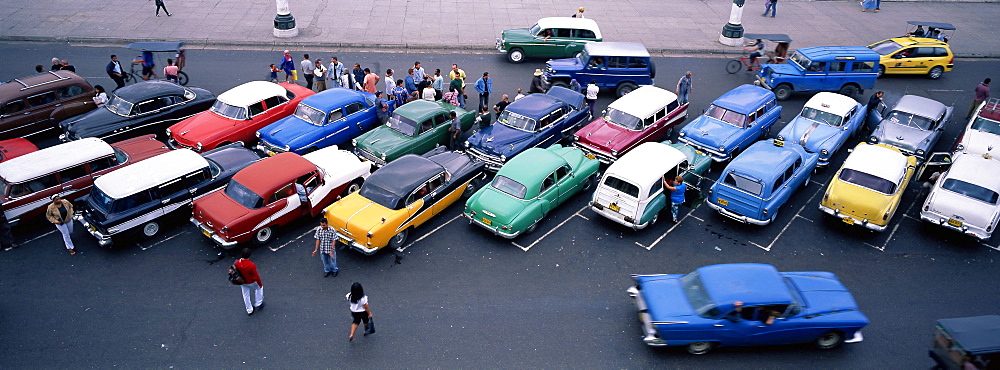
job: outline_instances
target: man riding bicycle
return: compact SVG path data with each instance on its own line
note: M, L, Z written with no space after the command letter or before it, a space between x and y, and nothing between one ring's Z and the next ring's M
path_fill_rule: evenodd
M748 56L750 60L750 66L747 67L747 71L752 71L752 66L755 65L759 66L759 61L758 63L757 58L763 55L764 43L761 39L756 39L756 41L746 45L745 46L744 50L751 53Z

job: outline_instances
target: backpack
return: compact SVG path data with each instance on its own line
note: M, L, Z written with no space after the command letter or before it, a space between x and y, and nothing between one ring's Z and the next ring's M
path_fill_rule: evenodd
M228 279L232 285L242 285L246 283L244 278L234 264L229 268Z

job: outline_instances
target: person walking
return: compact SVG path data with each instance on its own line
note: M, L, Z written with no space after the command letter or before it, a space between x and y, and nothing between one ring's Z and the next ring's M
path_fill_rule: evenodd
M439 100L442 99L444 90L443 85L443 79L440 69L435 69L433 79L432 85L436 93L435 96L435 100Z
M161 7L167 16L171 16L171 15L165 6L163 0L155 0L156 10L156 14L155 12L156 17L160 17L159 12Z
M679 215L679 206L684 203L685 199L686 185L682 176L677 176L673 179L663 179L663 183L664 187L671 191L671 213L672 217L671 221L675 223L679 222L678 213Z
M771 18L775 17L776 11L776 4L777 0L765 0L766 4L765 9L762 15L763 16L767 16L768 11L772 12L771 13Z
M293 81L297 79L295 75L295 64L290 54L290 50L284 50L282 59L278 67L285 73L285 82Z
M326 90L327 70L319 58L315 62L315 64L313 72L315 80L314 84L317 92L321 92Z
M10 250L17 247L17 245L14 241L13 235L8 220L5 215L2 202L0 202L0 249L6 250Z
M465 107L465 102L464 81L460 76L460 74L454 74L457 76L451 79L449 90L453 90L457 92L456 99L458 104L456 106L460 107L464 109ZM451 104L455 105L454 103Z
M861 10L862 12L866 12L866 10L872 9L872 10L876 9L876 0L862 0L861 3L862 8Z
M313 86L315 65L309 58L309 54L303 54L303 60L299 62L303 74L306 81L306 89L312 90Z
M115 91L125 86L125 83L123 75L123 68L116 55L111 55L110 57L111 61L107 64L106 68L106 72L111 79L114 80L117 86L113 91Z
M167 61L168 65L164 69L163 71L166 81L177 83L179 83L179 79L178 75L179 73L179 69L174 63L173 59L168 58Z
M539 69L535 69L529 90L529 94L534 93L545 93L546 89L544 81L542 79L543 72Z
M453 109L450 113L450 117L452 121L449 128L449 136L450 140L449 145L449 149L453 151L459 150L460 148L462 132L461 121L457 116L456 112Z
M315 246L312 256L316 256L319 251L324 268L324 278L331 275L335 277L340 273L336 263L336 253L333 245L336 239L336 235L333 228L329 227L326 217L320 220L320 225L316 230L313 237L316 239Z
M73 217L74 213L72 204L68 200L62 199L57 193L51 197L51 203L47 206L46 215L47 220L53 224L62 235L65 246L71 256L76 254L75 248L71 236L73 229Z
M365 79L365 73L363 69L362 70L359 63L355 63L353 68L351 72L354 82L351 86L354 86L354 89L359 91L364 90L363 84Z
M680 78L677 84L675 92L678 97L678 103L681 105L687 104L689 101L689 94L692 88L692 71L687 71L684 76Z
M243 248L241 254L241 258L236 261L233 265L244 279L244 283L241 288L246 310L248 316L252 315L258 310L263 308L265 304L264 299L263 285L258 272L257 267L253 262L249 260L252 251L248 248ZM255 299L251 305L251 294L254 293Z
M66 59L62 59L61 62L60 70L65 70L76 73L76 69L75 66L69 64L68 60Z
M335 87L342 86L341 80L345 68L342 63L340 63L337 57L331 57L329 65L327 69L331 87Z
M352 323L349 336L349 341L353 341L357 329L362 322L364 322L365 330L363 335L375 334L374 322L372 321L373 315L370 308L368 298L364 293L362 285L358 282L354 282L351 287L350 292L345 296L350 304L350 309L352 317Z
M586 100L591 117L593 117L596 101L598 97L599 88L596 84L596 80L592 79L588 85L586 89Z
M990 97L990 90L989 85L991 82L991 78L986 78L981 84L977 85L974 91L975 95L965 119L969 119L979 106L984 102Z
M492 91L492 81L489 76L489 72L484 72L482 78L477 80L474 87L479 95L479 105L477 111L488 110L488 104L489 96Z

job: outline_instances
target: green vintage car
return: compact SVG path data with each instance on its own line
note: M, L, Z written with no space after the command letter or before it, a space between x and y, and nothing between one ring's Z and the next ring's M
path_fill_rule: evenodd
M447 145L449 141L448 132L451 123L450 112L454 110L460 120L463 131L469 130L475 122L475 112L465 110L442 101L430 101L421 99L407 103L395 109L387 124L376 128L352 140L355 154L374 163L380 167L406 154L422 155L440 145Z
M562 58L572 57L583 50L585 42L602 42L602 33L594 20L584 18L562 17L541 18L536 24L529 28L525 28L504 30L496 42L497 51L506 52L508 61L515 63L521 63L527 57Z
M597 180L600 163L594 156L574 147L564 147L557 144L545 149L539 148L531 148L514 157L501 167L491 184L480 189L467 201L464 214L471 222L507 239L511 239L523 233L530 233L547 214L579 191L592 189Z

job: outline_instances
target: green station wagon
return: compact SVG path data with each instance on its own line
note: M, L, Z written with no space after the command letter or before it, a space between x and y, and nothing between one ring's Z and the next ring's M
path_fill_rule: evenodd
M445 145L449 142L448 131L451 123L450 112L454 111L460 120L463 131L469 130L474 123L475 113L441 101L416 100L396 108L385 126L378 127L352 140L355 154L374 163L380 167L393 160L407 154L423 154L440 145Z
M507 162L499 171L489 186L484 186L467 200L464 214L471 222L507 239L511 239L523 233L530 233L547 214L581 190L586 191L593 187L597 180L600 163L593 155L584 153L581 149L573 147L564 147L557 144L545 149L539 148L528 149Z
M602 34L595 21L585 18L561 17L541 18L536 24L529 28L525 28L504 30L496 42L497 51L506 52L508 61L515 63L522 63L526 57L561 58L572 57L582 51L586 42L602 42Z

